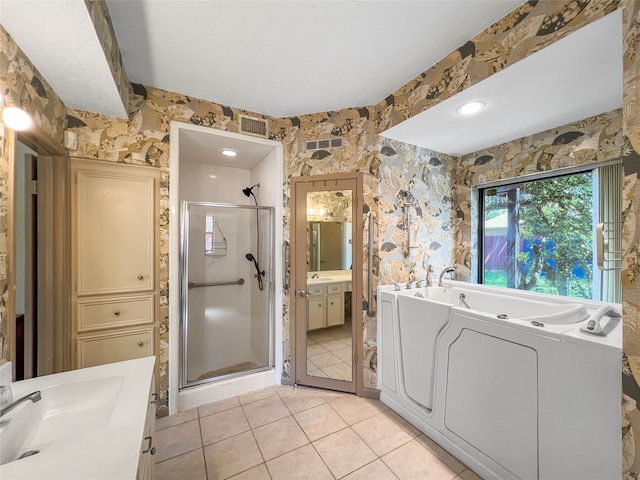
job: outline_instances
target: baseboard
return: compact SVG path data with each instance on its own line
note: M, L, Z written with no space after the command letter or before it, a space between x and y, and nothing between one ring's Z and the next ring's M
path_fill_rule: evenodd
M376 389L368 388L363 388L362 396L366 398L369 398L379 400L380 398L380 390Z

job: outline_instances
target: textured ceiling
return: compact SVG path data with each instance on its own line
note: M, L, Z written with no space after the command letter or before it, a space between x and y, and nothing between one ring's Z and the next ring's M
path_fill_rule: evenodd
M126 70L131 81L161 88L275 117L281 117L375 104L409 81L521 4L523 0L375 1L273 1L107 0Z
M84 0L41 0L37 1L15 0L0 0L0 19L4 27L68 107L123 117L127 115Z

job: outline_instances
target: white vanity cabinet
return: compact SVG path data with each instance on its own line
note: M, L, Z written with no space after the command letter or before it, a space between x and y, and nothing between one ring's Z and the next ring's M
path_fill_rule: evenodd
M141 443L140 456L136 478L136 480L153 480L155 477L155 460L154 456L156 452L156 447L154 446L155 430L155 424L156 402L157 395L155 392L155 385L152 383L146 417L143 438Z
M158 216L159 202L159 171L155 168L79 159L73 159L71 163L72 253L72 338L75 349L73 360L74 369L133 359L156 354L158 349L159 288L157 279L159 268Z
M307 330L312 330L334 326L345 324L344 307L344 292L350 291L349 287L351 282L332 282L332 283L308 285L308 326Z

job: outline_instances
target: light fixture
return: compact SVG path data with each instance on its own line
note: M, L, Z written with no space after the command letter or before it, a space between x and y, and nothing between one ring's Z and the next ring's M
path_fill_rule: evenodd
M20 108L8 106L2 110L2 122L9 128L16 131L22 131L27 130L33 126L33 122L29 114Z
M486 106L485 102L479 101L472 101L464 104L460 106L456 109L456 112L461 115L472 115L477 113L481 111Z
M223 155L229 157L236 157L238 152L232 149L228 148L223 148L219 150Z

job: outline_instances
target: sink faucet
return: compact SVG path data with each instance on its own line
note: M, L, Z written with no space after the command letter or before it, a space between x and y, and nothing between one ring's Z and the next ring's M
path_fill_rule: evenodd
M41 400L41 391L35 391L20 398L9 404L5 406L0 409L0 418L6 414L22 403L27 401L31 401L35 403Z
M313 279L319 278L319 275L316 273L315 273L310 277Z
M441 287L443 286L442 283L444 275L448 273L454 273L455 271L456 270L452 267L447 267L440 273L439 277L438 286Z

